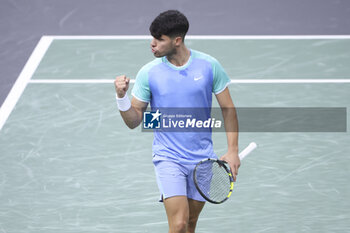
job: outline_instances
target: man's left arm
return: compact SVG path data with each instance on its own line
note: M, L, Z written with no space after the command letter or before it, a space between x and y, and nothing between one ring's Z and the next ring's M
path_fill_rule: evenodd
M228 150L226 154L221 157L220 159L225 161L229 164L233 174L233 176L235 181L237 176L240 165L240 160L238 154L238 121L235 107L231 98L230 93L226 86L225 90L216 95L217 100L221 108L224 120L224 124L226 133L228 146Z

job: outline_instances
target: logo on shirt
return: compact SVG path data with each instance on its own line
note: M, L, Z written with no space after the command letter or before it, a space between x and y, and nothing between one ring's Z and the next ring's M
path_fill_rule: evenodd
M200 76L196 76L194 77L194 81L197 81L203 78L203 76L201 74Z
M146 110L144 113L144 119L143 128L146 129L157 129L161 128L161 115L163 115L159 112L159 108L156 112L152 111L147 112Z

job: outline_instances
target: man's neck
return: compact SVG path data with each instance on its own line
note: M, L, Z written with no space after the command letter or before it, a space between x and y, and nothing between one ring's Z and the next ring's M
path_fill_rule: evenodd
M176 52L174 54L167 56L168 61L174 65L177 66L181 66L185 65L188 61L190 57L191 53L189 49L184 45L177 49Z

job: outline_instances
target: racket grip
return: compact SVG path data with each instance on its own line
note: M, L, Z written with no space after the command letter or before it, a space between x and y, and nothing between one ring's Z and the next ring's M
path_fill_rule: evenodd
M256 148L257 148L257 144L255 142L251 142L244 150L239 153L239 157L241 161L242 160L250 153Z

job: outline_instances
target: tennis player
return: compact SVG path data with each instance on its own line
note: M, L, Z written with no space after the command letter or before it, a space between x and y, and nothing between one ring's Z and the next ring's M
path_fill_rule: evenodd
M150 27L150 32L153 37L151 44L151 50L156 58L141 68L136 77L136 81L132 91L133 99L129 100L127 95L130 79L124 75L115 78L115 85L118 106L122 117L127 126L132 129L138 126L143 121L143 113L150 102L152 107L171 108L212 108L212 94L214 93L222 110L228 145L228 151L220 159L227 161L231 168L235 180L240 164L238 153L238 124L235 109L229 91L227 87L230 81L222 66L216 59L204 53L187 48L184 41L189 25L187 18L181 12L174 10L169 10L156 17ZM169 232L174 233L195 232L196 224L205 202L196 189L193 180L193 170L197 162L208 157L217 158L213 150L213 145L210 132L154 132L153 153L153 161L155 168L158 186L162 196L169 224Z

